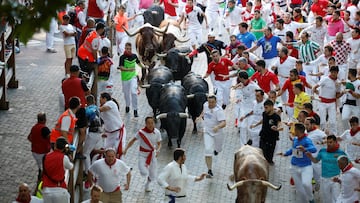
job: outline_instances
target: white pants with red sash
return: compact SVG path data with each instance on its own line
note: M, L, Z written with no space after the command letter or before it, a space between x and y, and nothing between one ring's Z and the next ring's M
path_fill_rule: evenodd
M106 136L107 136L105 140L105 148L114 148L117 153L117 158L121 159L122 157L122 152L124 148L125 150L126 140L126 130L124 125L123 123L122 127L114 131L109 132L105 131Z

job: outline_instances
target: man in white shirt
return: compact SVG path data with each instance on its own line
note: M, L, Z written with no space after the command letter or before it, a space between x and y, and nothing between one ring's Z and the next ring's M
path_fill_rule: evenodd
M103 203L100 199L101 194L103 191L101 187L97 185L94 185L91 189L90 197L92 197L88 200L86 200L81 203Z
M265 94L263 90L259 89L256 89L254 95L255 93L255 102L254 100L252 104L249 105L252 105L252 111L244 116L246 117L244 118L249 117L248 124L248 126L250 126L257 123L261 120L262 120L262 116L264 111L264 104L265 100L264 96ZM260 139L259 134L262 127L262 125L258 125L257 127L252 128L248 128L252 142L252 146L255 147L259 147Z
M324 26L323 19L321 16L317 16L315 19L315 24L313 24L307 27L300 32L299 36L301 36L302 33L306 32L310 34L310 40L315 42L320 45L321 48L324 47L324 43L325 37L327 33L327 28L325 24Z
M348 80L342 84L345 84L345 89L344 91L346 96L345 97L345 102L343 106L342 113L341 118L342 116L343 128L345 129L349 128L348 121L352 115L355 116L360 117L360 81L357 77L357 70L355 69L349 69L348 74Z
M149 187L151 181L156 180L157 172L157 157L160 151L161 145L161 134L159 130L155 128L155 122L153 117L146 117L145 122L146 126L142 129L137 132L135 136L128 143L124 151L124 155L126 155L128 149L134 144L136 140L139 140L139 157L138 161L139 171L141 175L147 177L147 180L145 186L145 192L150 192L151 191Z
M69 24L70 18L70 16L66 14L63 17L63 23L64 24L60 25L60 31L63 35L64 46L64 50L66 58L65 63L65 76L70 75L70 67L72 64L72 60L75 56L76 48L75 35L76 37L77 33L73 26L74 25Z
M348 38L347 41L350 45L351 50L348 59L348 69L356 69L360 68L360 29L356 27L351 32L351 38Z
M108 203L114 201L122 203L122 191L121 193L122 188L121 184L122 176L126 174L126 183L124 186L124 190L129 190L130 183L131 179L131 168L126 165L123 161L116 158L116 151L112 148L108 148L105 152L105 158L96 161L90 166L88 174L88 181L91 185L95 179L97 184L104 190L100 198L104 203Z
M349 119L350 127L351 125L350 129L345 130L341 136L339 137L338 138L339 141L345 141L346 144L344 145L346 146L345 151L350 161L357 161L357 163L359 163L358 159L360 152L360 131L359 118L354 116Z
M210 31L216 32L220 35L222 32L221 27L222 29L222 23L220 19L220 15L219 14L220 10L219 6L220 2L216 0L208 0L207 3L207 7L205 11L205 15L206 15L208 20Z
M241 23L242 20L241 15L242 11L239 7L235 5L235 1L233 0L229 0L228 3L228 7L225 13L224 18L226 26L226 29L229 35L234 34L235 34L234 31L238 32L237 31L237 29L236 29L239 23Z
M30 191L30 189L28 185L29 184L23 183L19 186L18 196L17 196L15 201L12 202L15 203L43 203L43 200L38 198L39 197L31 196Z
M174 160L167 165L165 167L158 177L158 182L161 187L165 189L166 202L168 202L170 197L171 202L175 202L175 198L177 203L186 202L186 196L187 187L188 180L192 180L195 182L203 180L208 174L204 173L197 177L189 174L186 165L184 164L186 159L185 150L181 148L177 148L174 152Z
M121 118L118 106L112 99L112 98L109 93L103 92L105 93L101 93L100 98L100 103L101 105L99 109L100 111L100 116L104 122L104 129L106 137L105 144L105 148L113 148L116 150L117 158L119 158L120 159L123 153L123 149L125 149L126 141L126 130L123 122Z
M215 95L210 95L207 102L204 103L203 107L203 111L200 117L203 117L204 123L204 135L205 155L205 159L208 170L209 177L213 177L212 166L212 161L213 155L218 155L218 153L222 151L222 147L224 140L224 136L222 128L226 127L226 119L224 111L221 106L217 105L217 100Z

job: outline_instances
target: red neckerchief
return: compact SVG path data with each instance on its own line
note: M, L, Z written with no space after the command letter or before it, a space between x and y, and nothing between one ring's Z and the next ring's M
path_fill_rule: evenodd
M27 198L24 200L20 199L20 196L17 196L16 201L20 203L30 203L31 201L31 195L29 194L27 194Z
M302 16L300 15L296 17L295 16L294 21L299 22L301 20Z
M127 56L131 56L132 54L132 52L126 51L124 51L124 55Z
M283 64L286 60L288 58L287 54L285 57L280 57L280 64Z
M105 163L111 168L116 162L116 158L113 163L108 163L105 158Z
M290 24L291 23L291 19L289 22L285 22L284 20L284 24Z
M188 14L193 11L193 6L186 5L185 8L186 13Z
M330 74L328 77L333 80L336 81L337 79L337 77L333 78Z
M316 115L317 114L313 111L309 113L308 116L308 117L312 117Z
M269 37L264 36L266 40L270 40L273 36L271 33Z
M351 162L343 169L342 168L342 173L344 173L350 170L353 166Z
M351 128L350 130L350 134L351 136L355 136L360 130L360 126L359 125L355 131L354 132Z
M326 149L328 153L329 152L334 152L338 150L340 146L339 143L336 143L335 147L331 149L329 148Z
M308 133L313 131L317 129L315 125L311 130L308 130Z
M260 11L262 7L262 5L258 6L256 6L254 7L254 11L259 10Z
M330 20L330 22L334 23L340 21L341 19L334 20L332 17Z
M145 127L142 129L141 130L147 133L154 133L154 131L155 127L153 130L151 130L146 127Z
M358 35L358 36L354 38L354 37L351 38L355 40L360 39L360 35Z

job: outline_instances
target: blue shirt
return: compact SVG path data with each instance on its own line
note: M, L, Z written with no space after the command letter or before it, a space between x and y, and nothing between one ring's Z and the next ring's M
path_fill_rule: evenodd
M340 170L337 163L337 158L342 155L345 155L346 157L346 153L340 149L339 149L334 152L327 152L326 148L321 148L316 158L317 160L321 161L321 168L322 172L321 176L325 178L330 178L336 176L340 174Z
M255 42L256 42L256 38L255 35L249 32L247 32L243 34L241 33L239 33L236 37L239 41L243 43L247 48L251 48L252 47L252 43Z
M306 73L303 71L299 71L299 75L301 75L305 77L306 77Z
M303 146L307 152L315 153L317 151L316 148L312 142L311 139L306 136L299 140L296 136L294 139L292 148L286 151L287 152L283 155L287 156L292 155L291 164L299 167L303 167L311 165L311 160L305 154L305 153L297 149L299 146Z
M99 115L98 111L99 113L99 111L98 107L95 105L90 105L85 108L86 114L86 118L87 116L88 121L91 121L95 119L96 115Z
M270 59L278 56L277 43L281 42L281 41L280 37L276 36L272 36L270 39L266 39L265 36L261 38L260 38L258 42L257 41L257 46L261 46L263 51L262 55L264 59Z

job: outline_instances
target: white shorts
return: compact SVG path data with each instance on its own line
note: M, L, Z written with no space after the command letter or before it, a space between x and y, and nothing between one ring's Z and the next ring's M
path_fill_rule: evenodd
M214 154L214 150L221 153L224 140L224 136L222 134L218 133L214 136L209 135L208 133L204 132L204 138L205 152L205 156L213 156Z

